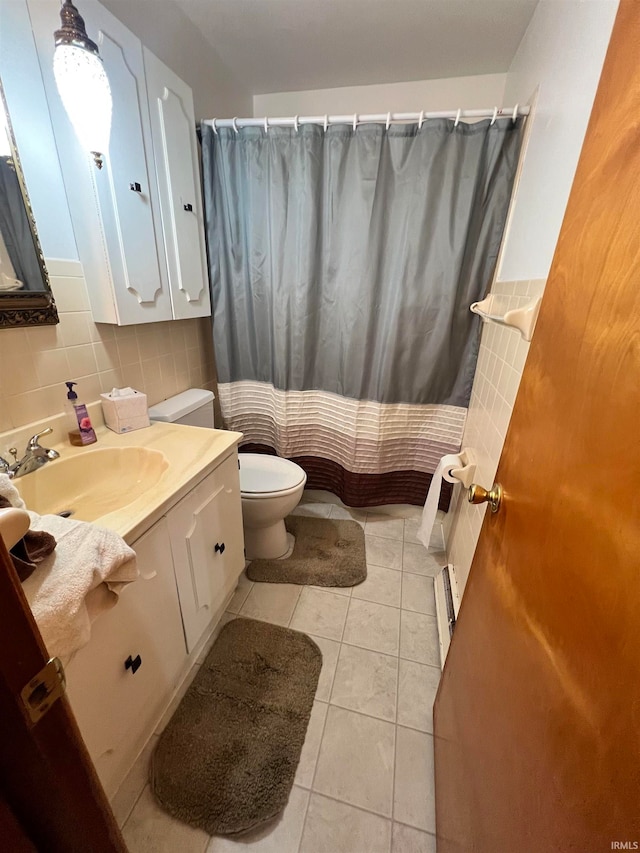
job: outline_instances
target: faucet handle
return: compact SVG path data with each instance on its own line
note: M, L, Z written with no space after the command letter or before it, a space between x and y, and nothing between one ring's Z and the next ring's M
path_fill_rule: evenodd
M39 443L39 439L44 435L51 434L54 430L50 427L48 427L31 437L27 445L27 451L34 451L40 447Z
M31 438L28 443L26 453L36 453L37 451L41 451L51 460L59 458L59 453L55 450L42 447L39 443L40 437L51 433L54 431L51 427L47 427L47 428L38 433Z

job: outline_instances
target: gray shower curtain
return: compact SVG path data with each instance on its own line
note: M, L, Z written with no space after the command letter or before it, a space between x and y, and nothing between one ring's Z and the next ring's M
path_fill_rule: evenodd
M269 448L304 465L312 487L332 489L351 505L422 501L439 457L459 448L474 374L479 335L478 319L468 311L471 303L485 296L495 266L518 159L522 120L501 119L470 124L433 119L421 125L372 125L323 127L217 129L203 125L204 189L214 313L214 335L221 405L226 426L244 432L245 442Z

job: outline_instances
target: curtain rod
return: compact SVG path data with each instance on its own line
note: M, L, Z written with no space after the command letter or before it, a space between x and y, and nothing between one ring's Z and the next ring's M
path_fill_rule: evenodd
M368 114L328 115L312 116L245 118L220 119L216 118L204 120L200 123L213 127L214 131L221 127L230 127L236 130L243 127L263 127L266 131L270 127L285 126L298 128L301 124L320 124L326 128L330 124L352 124L354 128L361 123L385 123L388 127L391 123L408 122L418 122L420 126L424 120L438 118L453 119L456 124L463 118L493 118L510 116L515 120L517 116L528 116L530 111L529 106L516 107L441 111Z

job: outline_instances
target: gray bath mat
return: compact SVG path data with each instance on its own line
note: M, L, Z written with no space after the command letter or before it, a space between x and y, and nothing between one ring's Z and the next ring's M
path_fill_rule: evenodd
M170 815L208 833L225 835L242 833L275 817L286 805L299 761L322 664L322 655L316 644L303 633L253 620L238 618L226 624L160 738L151 761L151 788L158 802Z
M292 554L287 559L271 560L260 559L252 561L247 569L247 577L253 581L277 583L307 584L317 586L343 587L354 586L364 581L367 577L364 531L356 521L299 516L290 516L285 519L287 530L294 535L296 540Z

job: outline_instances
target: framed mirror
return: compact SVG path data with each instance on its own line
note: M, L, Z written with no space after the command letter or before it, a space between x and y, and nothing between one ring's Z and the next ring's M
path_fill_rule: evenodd
M0 82L0 328L37 325L51 325L59 322L54 298L52 293L22 170L1 81Z

